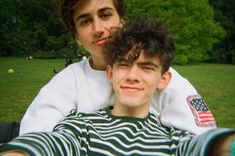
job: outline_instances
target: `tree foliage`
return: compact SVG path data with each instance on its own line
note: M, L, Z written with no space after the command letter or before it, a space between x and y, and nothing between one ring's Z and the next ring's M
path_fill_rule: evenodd
M34 55L39 56L45 53L46 56L54 57L56 54L63 56L71 45L71 39L68 38L66 29L62 23L58 13L58 0L0 0L0 55L16 56L27 55ZM175 63L186 64L193 61L204 61L210 59L215 55L211 51L213 44L218 42L224 37L225 33L221 26L214 20L214 12L206 0L136 0L126 0L128 7L127 13L130 20L131 19L143 13L156 18L166 21L169 25L175 37L177 53ZM230 26L230 23L226 22L225 26ZM230 35L235 31L231 28ZM84 53L84 48L79 50ZM216 0L222 3L223 0ZM226 43L227 43L229 39L225 39ZM225 15L220 17L224 19Z
M177 56L175 61L176 63L185 64L189 62L196 61L203 61L207 60L209 56L208 53L212 48L214 43L218 42L225 34L222 28L214 20L214 13L212 8L208 4L207 0L170 0L140 0L128 0L128 12L129 18L133 18L138 15L144 13L162 20L165 20L169 25L175 37L177 53Z
M226 32L226 35L222 42L221 42L214 47L214 49L215 53L212 53L211 56L212 61L225 62L230 64L235 63L235 17L235 1L233 0L225 0L227 1L221 0L210 0L209 2L214 9L215 11L215 20L219 22Z
M27 55L34 55L38 56L38 54L43 52L47 55L54 56L66 47L68 42L68 38L66 30L60 19L58 12L58 0L39 0L1 0L1 15L0 13L1 24L0 26L1 30L0 49L1 55L7 55L9 56L14 55L18 56ZM65 54L58 54L62 56Z

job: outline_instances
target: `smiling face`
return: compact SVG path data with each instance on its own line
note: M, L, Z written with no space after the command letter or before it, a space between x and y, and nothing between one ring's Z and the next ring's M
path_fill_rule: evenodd
M105 69L106 65L106 63L104 60L103 56L102 49L106 41L109 39L110 35L110 31L117 27L122 27L123 21L119 16L116 10L112 0L80 0L78 3L76 8L74 9L73 18L76 28L77 33L75 36L75 38L78 44L83 46L91 55L91 56L93 63L93 68L98 69Z
M131 62L124 58L120 61L114 64L113 67L109 66L107 68L107 77L113 86L116 97L116 102L114 108L114 114L119 115L123 115L139 117L145 117L148 113L151 102L154 92L158 89L162 89L166 86L170 79L171 75L168 71L162 74L161 73L162 68L160 64L159 59L155 57L146 57L144 54L143 50L142 50L139 57L134 61Z

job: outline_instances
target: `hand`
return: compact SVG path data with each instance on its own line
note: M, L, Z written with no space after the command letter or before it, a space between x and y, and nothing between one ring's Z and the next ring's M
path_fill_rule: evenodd
M0 153L0 156L30 156L26 153L21 151L7 151L9 152Z
M215 156L230 156L231 150L231 144L232 142L235 138L235 134L231 134L226 136L221 137L215 141L211 147L210 154L208 155Z

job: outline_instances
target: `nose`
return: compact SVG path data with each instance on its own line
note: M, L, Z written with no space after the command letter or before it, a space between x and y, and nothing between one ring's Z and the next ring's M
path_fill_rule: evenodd
M95 17L93 23L94 36L97 38L101 37L103 35L104 31L104 27L102 22L99 18Z
M138 67L134 65L135 66L133 66L128 70L127 75L127 81L133 83L139 82L139 77L140 79L139 74L139 72Z

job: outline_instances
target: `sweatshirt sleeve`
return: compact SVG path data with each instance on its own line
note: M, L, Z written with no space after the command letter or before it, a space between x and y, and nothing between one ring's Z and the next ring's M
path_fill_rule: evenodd
M213 116L205 102L192 85L188 80L183 77L172 68L169 69L172 74L172 78L166 89L159 93L155 99L157 99L157 104L156 108L159 113L160 120L164 126L170 127L174 127L178 129L185 130L197 135L202 133L210 129L216 128L215 120Z
M42 88L27 110L21 122L20 129L20 135L30 132L38 132L42 131L47 132L52 131L53 127L66 117L65 116L72 110L76 108L76 87L74 73L73 69L69 66L52 78L50 82Z

